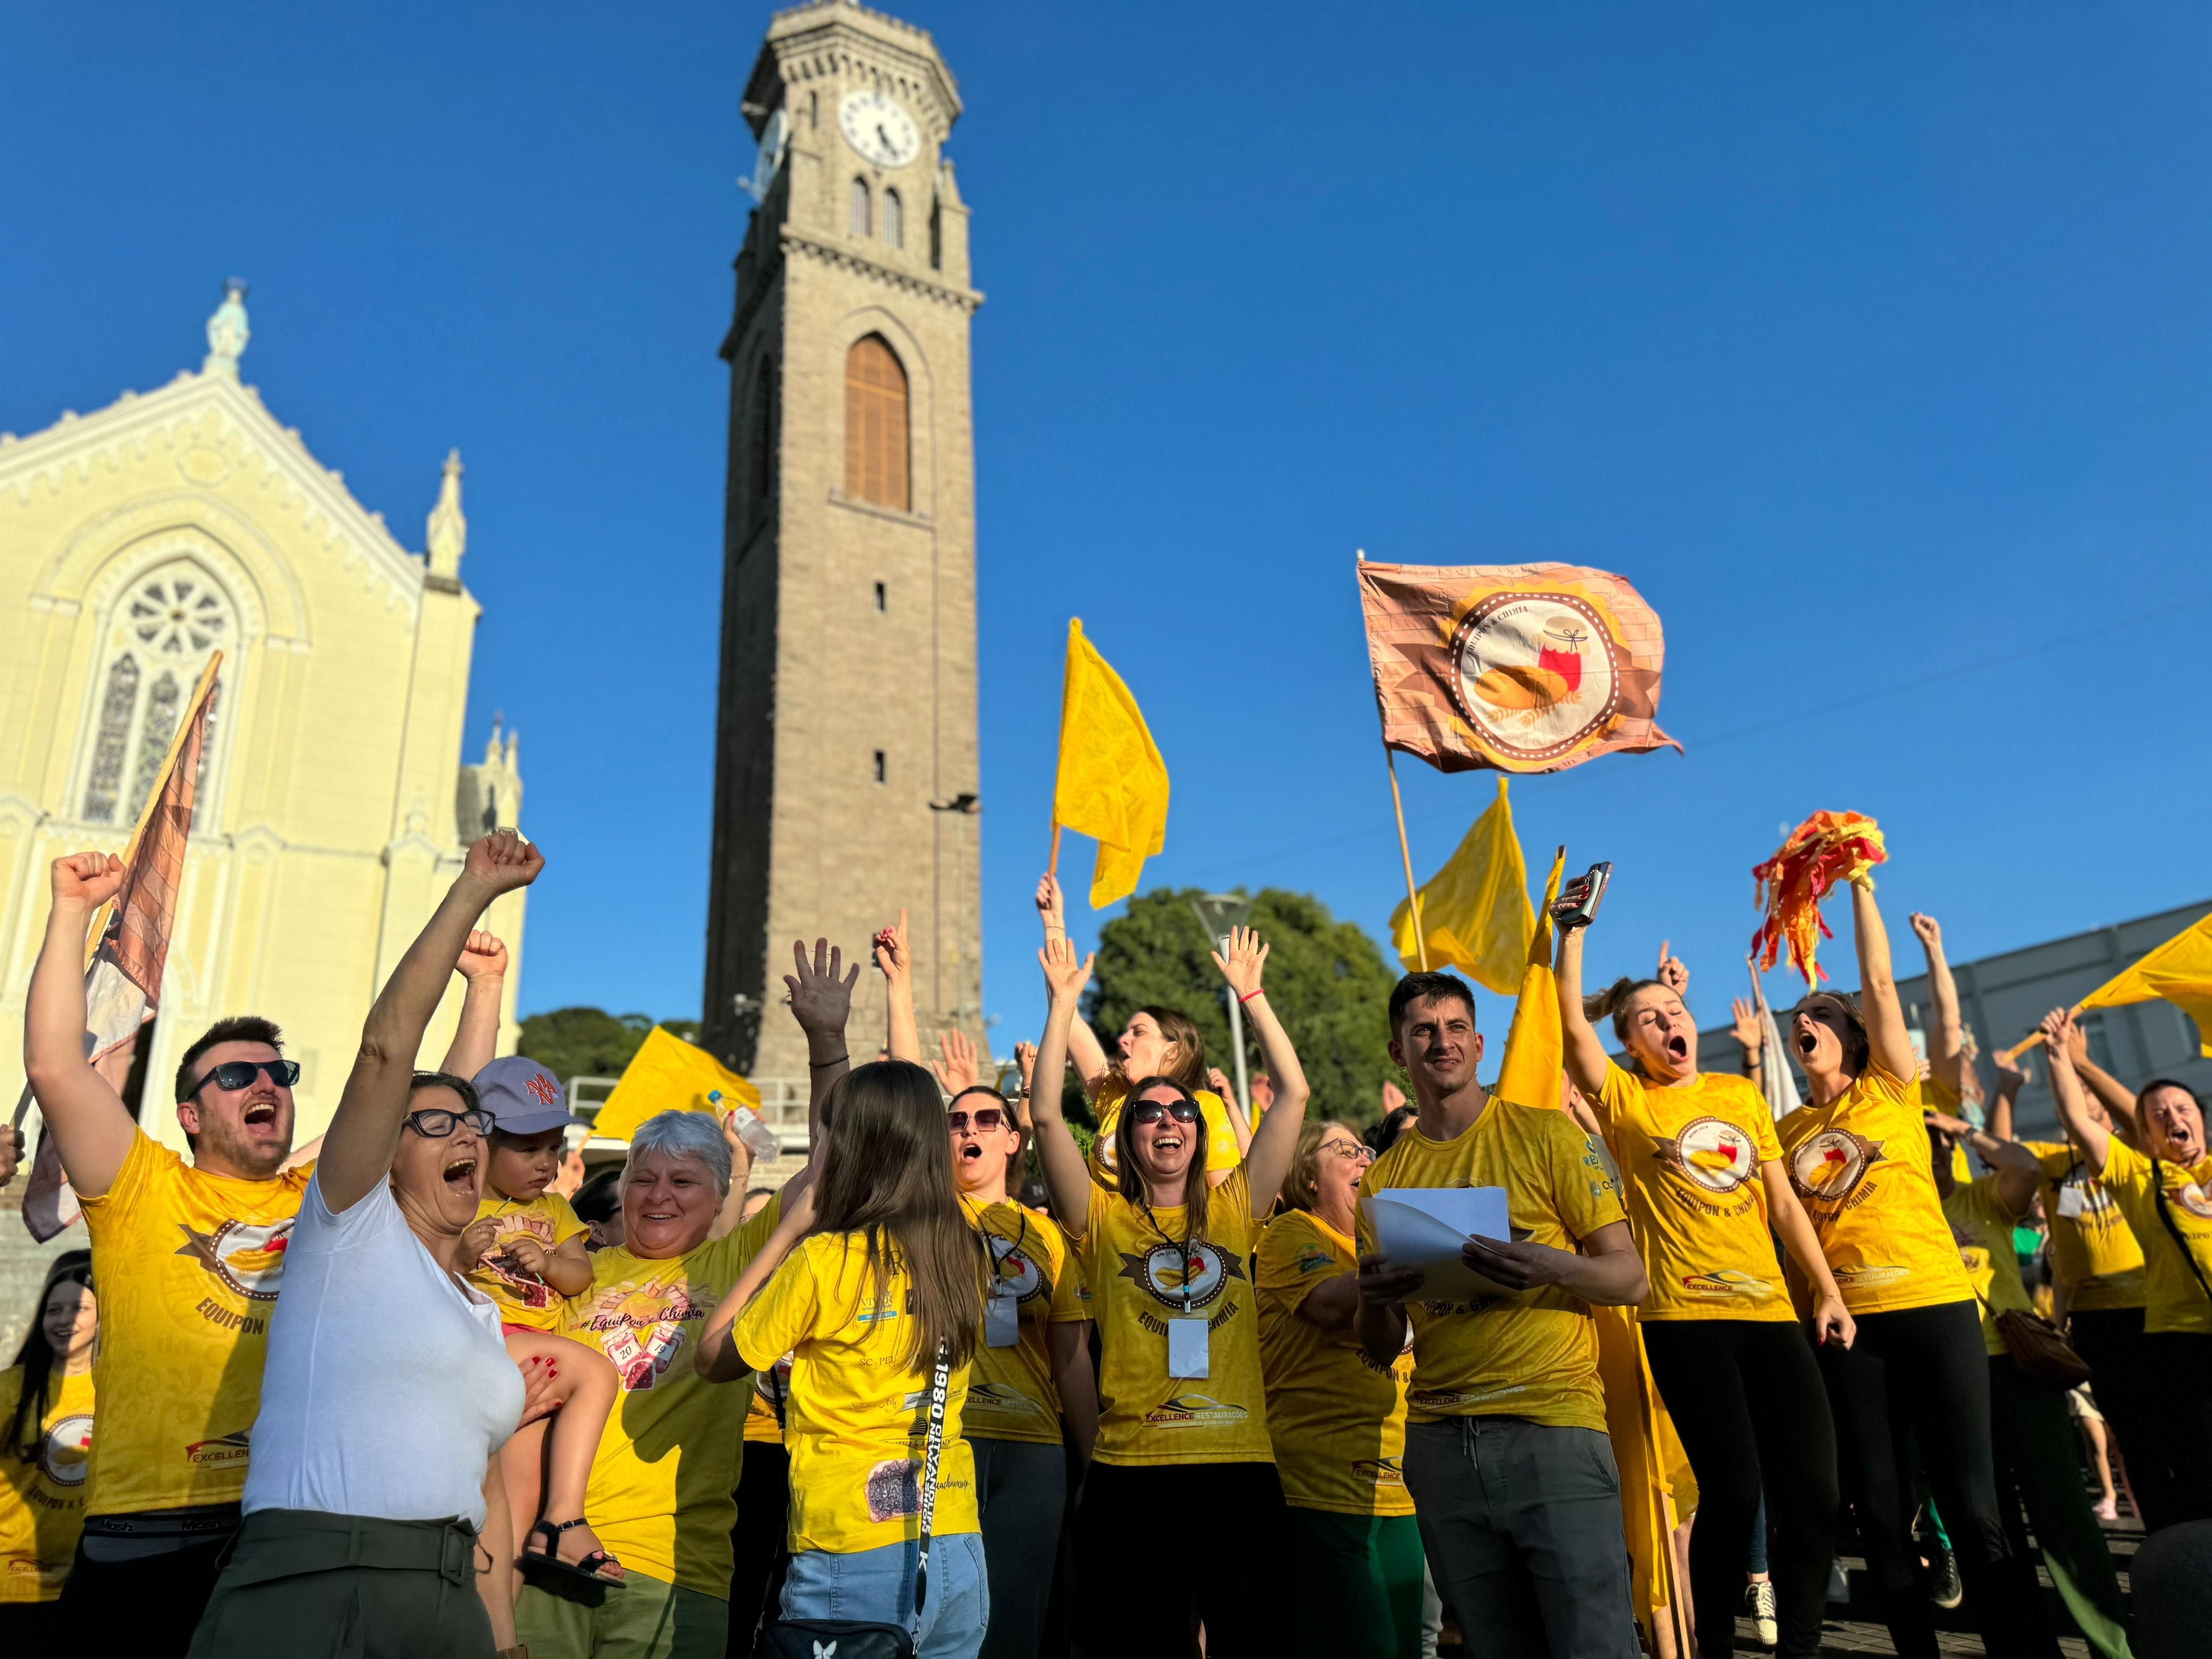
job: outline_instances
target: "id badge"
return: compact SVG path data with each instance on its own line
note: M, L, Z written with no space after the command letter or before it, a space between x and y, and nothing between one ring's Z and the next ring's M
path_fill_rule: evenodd
M1167 1321L1169 1334L1168 1373L1170 1378L1179 1380L1204 1380L1209 1376L1209 1335L1206 1318L1200 1316L1172 1317Z
M2079 1218L2085 1211L2083 1189L2078 1185L2069 1183L2059 1189L2057 1200L2057 1213L2060 1218L2072 1219Z
M1003 1348L1017 1346L1019 1337L1018 1299L1010 1295L992 1294L987 1300L985 1327L987 1347Z

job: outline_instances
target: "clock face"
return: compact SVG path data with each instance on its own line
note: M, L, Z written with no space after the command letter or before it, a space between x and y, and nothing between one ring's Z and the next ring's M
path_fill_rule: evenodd
M921 141L919 127L911 115L897 102L878 89L849 92L842 101L839 114L840 128L848 142L861 155L881 168L891 169L903 167L918 156Z

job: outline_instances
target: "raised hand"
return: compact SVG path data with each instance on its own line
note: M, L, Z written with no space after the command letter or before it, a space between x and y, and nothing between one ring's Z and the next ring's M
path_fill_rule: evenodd
M848 1019L852 991L860 972L858 963L848 974L843 968L841 950L824 939L817 939L811 963L803 941L793 941L796 975L785 975L792 1012L803 1030L811 1034L842 1033Z
M1033 1075L1037 1050L1036 1044L1024 1041L1016 1042L1014 1048L1014 1058L1019 1074L1022 1090L1026 1093L1032 1088Z
M1218 1096L1226 1100L1235 1098L1231 1080L1222 1068L1217 1066L1208 1067L1206 1074L1209 1087Z
M1035 902L1047 933L1065 933L1065 902L1061 888L1053 874L1048 873L1041 877L1035 896Z
M1407 1104L1407 1097L1402 1089L1395 1083L1387 1079L1381 1085L1380 1096L1381 1113L1384 1118Z
M1264 965L1269 949L1255 930L1243 927L1231 928L1226 957L1218 951L1211 953L1212 961L1241 1000L1261 992Z
M1273 1079L1263 1072L1254 1075L1251 1080L1251 1115L1255 1123L1272 1109L1274 1097Z
M1731 1000L1731 1012L1733 1017L1732 1035L1746 1052L1757 1053L1763 1044L1763 1024L1759 1018L1755 1002L1749 999L1735 998Z
M1686 996L1689 981L1689 971L1681 959L1669 954L1669 941L1662 939L1654 977L1660 984L1672 991L1679 997Z
M908 911L902 907L896 924L882 930L875 936L872 947L875 963L890 981L903 981L910 975L912 961L908 934Z
M2047 1062L2055 1066L2062 1064L2070 1070L2073 1065L2075 1043L2080 1034L2069 1010L2061 1008L2052 1010L2038 1024L2043 1037Z
M545 861L540 849L510 829L501 829L480 838L469 849L465 860L465 874L496 896L532 884L542 871Z
M1927 951L1940 951L1942 947L1941 927L1936 918L1917 911L1910 914L1908 919L1911 929Z
M2028 1080L2026 1069L2001 1050L1991 1057L1996 1074L1999 1096L2015 1096Z
M456 971L470 982L483 979L502 979L507 969L508 958L505 945L495 934L477 929L470 933L456 966Z
M932 1068L948 1096L975 1085L981 1077L978 1058L973 1042L956 1028L942 1034L939 1040L940 1059L932 1063Z
M123 883L126 869L119 857L109 854L85 852L56 860L51 868L52 890L56 902L80 902L94 908L113 897Z
M1955 1139L1969 1140L1974 1133L1974 1127L1969 1121L1954 1115L1931 1111L1923 1111L1923 1122L1929 1127Z
M1038 955L1047 983L1050 1002L1056 1006L1065 1003L1072 1006L1091 978L1096 953L1084 956L1079 963L1072 943L1063 934L1048 938Z

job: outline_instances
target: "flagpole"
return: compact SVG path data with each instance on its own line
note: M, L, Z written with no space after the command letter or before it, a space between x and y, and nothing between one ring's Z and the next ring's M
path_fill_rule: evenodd
M1419 896L1415 885L1400 789L1395 769L1395 755L1386 741L1384 750L1403 869L1408 892L1411 917L1414 932L1419 970L1425 972L1429 969L1425 933L1421 918Z
M1052 824L1050 854L1048 862L1048 874L1055 878L1060 844L1061 826L1055 816Z

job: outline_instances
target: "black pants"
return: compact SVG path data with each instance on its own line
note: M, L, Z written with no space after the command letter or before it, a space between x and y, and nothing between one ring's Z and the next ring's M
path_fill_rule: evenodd
M88 1559L82 1540L58 1606L64 1621L75 1632L99 1633L96 1646L137 1659L184 1659L220 1575L221 1559L232 1540L224 1534L182 1548L125 1562Z
M2160 1517L2146 1517L2147 1530L2212 1517L2212 1334L2196 1333L2150 1333L2142 1339L2145 1385L2156 1392L2150 1404L2154 1426L2145 1431L2164 1483ZM2136 1454L2129 1449L2128 1460L2131 1480L2137 1480Z
M976 1437L969 1439L989 1593L989 1623L978 1659L1036 1659L1042 1637L1059 1550L1066 1496L1065 1455L1063 1446Z
M775 1621L790 1559L788 1548L789 1455L785 1447L772 1443L748 1442L735 1498L738 1513L731 1534L734 1557L726 1650L727 1659L753 1659L761 1631Z
M1691 1585L1702 1659L1724 1659L1734 1651L1735 1613L1743 1596L1747 1560L1764 1486L1775 1534L1770 1562L1778 1605L1779 1654L1791 1659L1819 1654L1838 1500L1835 1434L1818 1366L1803 1329L1793 1322L1703 1319L1646 1322L1641 1328L1651 1371L1697 1477L1699 1500L1690 1552Z
M1093 1463L1085 1479L1075 1522L1075 1559L1082 1578L1075 1628L1077 1649L1094 1659L1182 1659L1196 1653L1196 1626L1205 1625L1207 1659L1279 1659L1286 1648L1286 1509L1273 1463L1231 1463L1123 1466Z
M1840 1468L1854 1504L1869 1569L1882 1595L1884 1620L1900 1659L1937 1659L1931 1609L1917 1582L1917 1557L1911 1534L1911 1454L1915 1445L1956 1556L1970 1614L1990 1654L2010 1659L2056 1659L2059 1650L2047 1624L2032 1565L2010 1551L1996 1498L1990 1379L1977 1305L1971 1301L1861 1316L1851 1349L1825 1344L1818 1353L1838 1436Z

